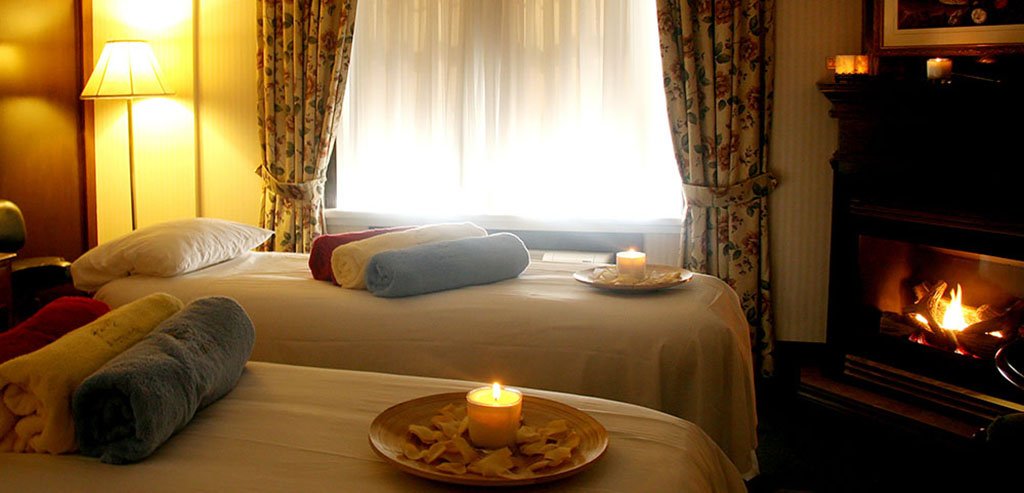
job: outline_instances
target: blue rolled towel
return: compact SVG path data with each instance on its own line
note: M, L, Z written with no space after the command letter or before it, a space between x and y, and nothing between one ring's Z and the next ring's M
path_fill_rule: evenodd
M373 256L367 267L365 281L368 290L378 297L401 297L422 294L473 285L485 284L516 277L529 266L529 254L521 239L510 233L499 233L487 236L467 238L430 243L408 248L381 252Z
M235 300L224 297L198 298L159 325L146 337L108 362L85 380L74 392L72 408L80 453L101 458L102 462L116 464L136 462L147 457L176 432L186 426L197 411L214 402L234 388L251 353L254 340L253 324L243 308Z

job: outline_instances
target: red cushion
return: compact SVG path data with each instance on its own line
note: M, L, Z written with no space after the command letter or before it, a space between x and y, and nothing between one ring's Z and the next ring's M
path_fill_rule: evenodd
M0 334L0 363L37 350L56 340L68 332L88 324L109 311L109 306L104 302L85 297L69 296L58 298L47 304L29 318L7 331Z
M368 230L342 233L321 235L314 239L311 249L309 260L309 267L314 279L335 282L330 260L334 249L348 243L373 237L386 233L401 231L413 228L413 226L399 226L397 227L372 229Z

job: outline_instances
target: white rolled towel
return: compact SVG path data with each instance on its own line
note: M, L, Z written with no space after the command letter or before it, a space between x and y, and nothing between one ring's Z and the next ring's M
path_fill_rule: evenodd
M463 223L447 223L426 225L402 231L385 234L349 243L338 247L332 251L331 264L336 283L342 287L352 289L366 289L365 278L366 267L373 256L381 252L405 248L435 242L473 237L482 237L488 235L486 230L470 222Z

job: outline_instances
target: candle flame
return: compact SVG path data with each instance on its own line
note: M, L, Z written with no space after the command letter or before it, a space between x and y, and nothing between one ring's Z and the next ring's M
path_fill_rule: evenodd
M496 382L492 384L492 395L494 400L497 401L500 399L501 392L501 388L499 384Z

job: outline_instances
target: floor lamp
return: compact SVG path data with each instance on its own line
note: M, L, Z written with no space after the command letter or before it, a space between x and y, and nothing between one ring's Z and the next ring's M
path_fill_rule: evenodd
M104 99L123 99L127 101L129 166L132 222L132 230L137 229L136 193L133 130L133 102L134 98L172 95L173 91L165 84L158 64L151 48L147 42L134 40L109 41L105 44L95 68L85 86L80 97L87 100Z

